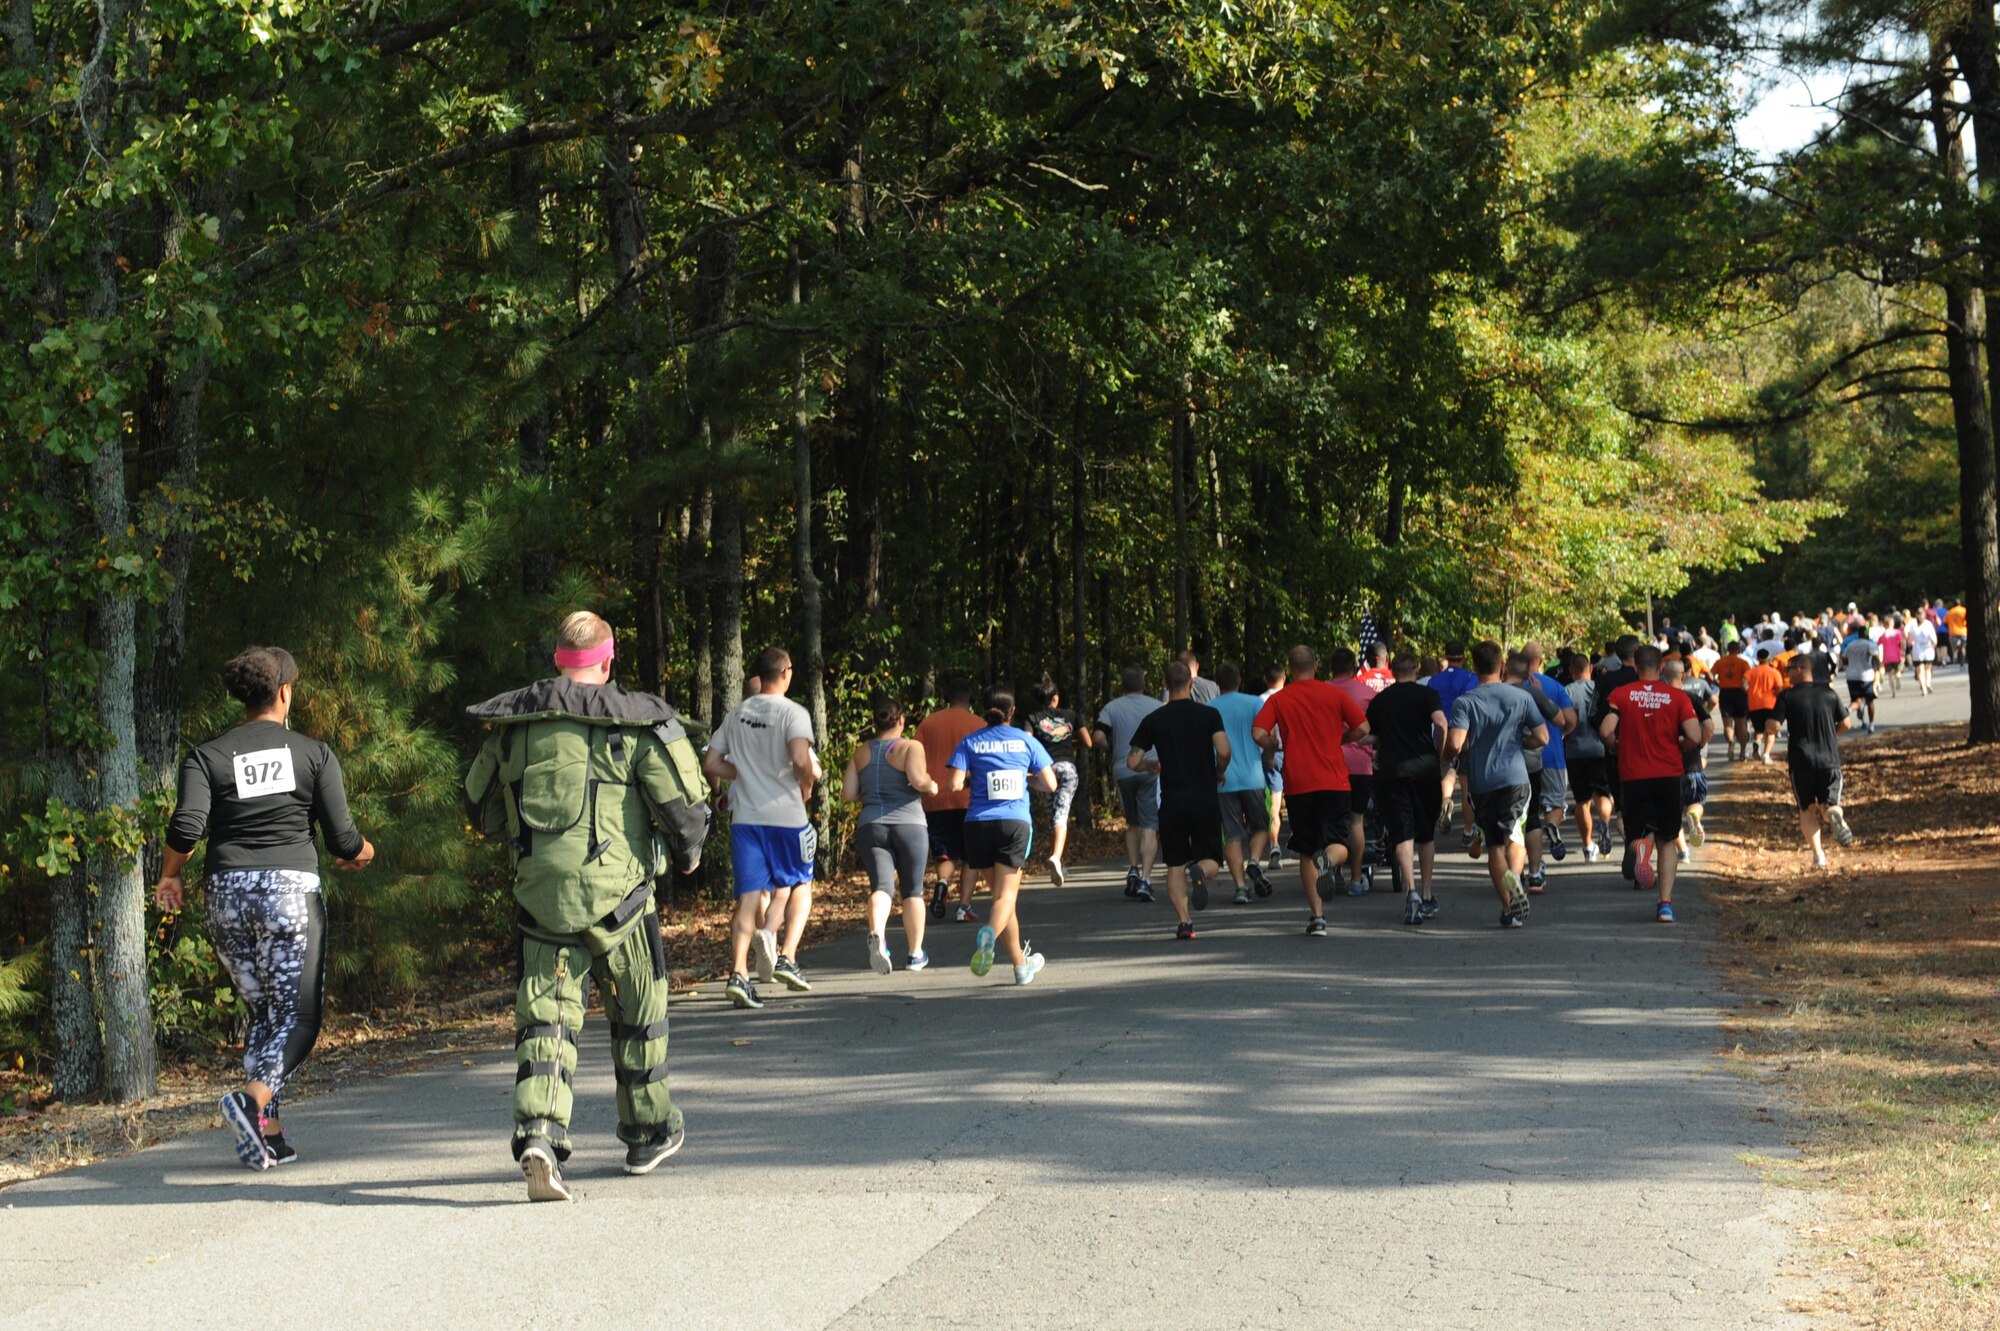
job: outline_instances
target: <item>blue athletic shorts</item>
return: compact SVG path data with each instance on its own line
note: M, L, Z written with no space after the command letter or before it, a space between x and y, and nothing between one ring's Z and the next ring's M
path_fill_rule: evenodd
M816 830L810 825L794 828L733 824L731 831L731 847L734 895L739 896L797 886L813 881L817 845Z

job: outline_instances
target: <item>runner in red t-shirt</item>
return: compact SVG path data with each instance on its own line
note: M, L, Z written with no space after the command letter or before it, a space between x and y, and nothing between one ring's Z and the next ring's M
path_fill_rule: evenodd
M1300 856L1300 876L1311 915L1306 931L1309 936L1326 936L1327 929L1318 887L1321 875L1331 876L1336 867L1347 862L1352 810L1349 770L1342 743L1358 740L1368 733L1365 711L1332 684L1315 678L1319 659L1312 648L1300 645L1289 653L1290 683L1266 701L1253 722L1253 738L1267 753L1283 748L1285 759L1285 793L1292 829L1291 849Z
M1683 752L1701 745L1701 725L1686 693L1660 682L1662 654L1650 644L1636 650L1633 661L1640 678L1612 692L1601 730L1608 747L1617 755L1625 838L1625 874L1640 890L1653 885L1656 850L1659 898L1655 918L1666 924L1675 920L1671 899L1677 861L1672 849L1679 834L1684 811Z

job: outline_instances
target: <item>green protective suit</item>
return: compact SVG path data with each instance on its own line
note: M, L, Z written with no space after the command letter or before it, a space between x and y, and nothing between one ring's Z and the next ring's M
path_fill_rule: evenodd
M476 824L489 836L504 835L513 855L522 959L517 1005L517 1077L514 1094L515 1155L529 1136L541 1135L566 1159L578 1034L584 1019L584 975L597 980L610 1022L618 1091L619 1137L629 1143L681 1124L667 1081L668 964L652 899L656 879L697 868L709 827L708 790L692 743L669 705L655 696L554 678L494 698L467 711L491 730L466 776L465 793Z

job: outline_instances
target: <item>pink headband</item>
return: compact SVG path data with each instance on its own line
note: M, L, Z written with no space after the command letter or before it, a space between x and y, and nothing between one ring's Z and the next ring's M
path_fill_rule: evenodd
M578 669L587 668L611 660L615 654L615 637L608 637L603 643L591 648L558 648L555 653L555 664L562 669Z

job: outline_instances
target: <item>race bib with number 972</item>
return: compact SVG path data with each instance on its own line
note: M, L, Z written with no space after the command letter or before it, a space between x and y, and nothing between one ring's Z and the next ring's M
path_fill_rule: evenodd
M233 760L238 798L246 800L294 792L297 785L292 753L288 746L233 756Z
M992 771L987 774L986 795L988 801L997 803L1016 801L1025 795L1025 773L1018 769Z

